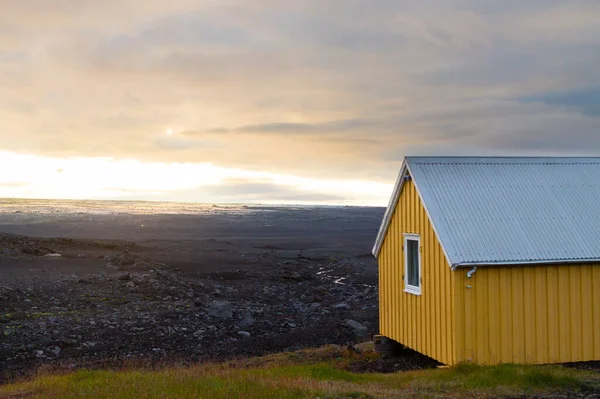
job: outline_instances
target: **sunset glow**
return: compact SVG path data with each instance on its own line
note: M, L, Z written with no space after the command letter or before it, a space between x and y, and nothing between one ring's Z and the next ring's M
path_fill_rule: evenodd
M140 199L168 200L175 198L186 201L216 202L306 203L359 204L377 205L388 196L391 189L391 185L358 180L326 180L303 178L291 175L218 167L208 163L176 163L142 162L132 159L90 158L75 157L69 158L56 158L0 152L0 170L12 169L13 173L0 175L0 197L79 199ZM292 196L288 198L275 195L272 201L261 191L270 185L276 194L289 192ZM310 193L320 193L311 199ZM219 187L225 188L222 194ZM253 185L258 191L253 192ZM328 198L320 199L325 194ZM299 196L294 200L293 195Z

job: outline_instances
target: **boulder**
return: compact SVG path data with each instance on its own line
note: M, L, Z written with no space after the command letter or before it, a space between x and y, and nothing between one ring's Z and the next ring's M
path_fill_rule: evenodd
M233 312L231 303L224 301L213 301L210 306L208 311L209 315L219 318L224 319L229 319L233 317Z
M366 336L368 333L368 328L360 323L356 321L352 320L348 319L350 320L346 320L344 324L348 327L352 328L354 332L357 336L362 337Z
M57 253L49 253L45 255L42 257L51 258L61 258L62 256L61 254Z
M347 310L351 308L350 307L347 303L340 303L335 305L334 304L333 308L338 309L343 309Z
M243 328L241 329L247 328L251 326L255 323L255 320L252 314L248 313L238 324L238 327Z
M280 272L280 274L282 279L290 281L298 281L296 282L305 281L309 281L313 279L313 276L306 270L301 270L297 271L286 268Z

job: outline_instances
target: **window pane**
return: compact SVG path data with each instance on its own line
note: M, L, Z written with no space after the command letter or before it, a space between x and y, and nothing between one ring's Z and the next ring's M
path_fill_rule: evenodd
M412 286L419 286L419 254L418 241L414 240L407 240L407 251L408 249L407 258L408 263L407 268L408 275L407 280L408 284Z

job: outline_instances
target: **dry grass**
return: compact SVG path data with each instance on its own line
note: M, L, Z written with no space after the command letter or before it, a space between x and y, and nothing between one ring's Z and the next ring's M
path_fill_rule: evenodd
M343 370L354 360L376 360L372 354L358 356L336 347L326 347L318 349L286 353L219 364L203 364L186 368L170 368L162 370L79 371L63 375L40 375L32 380L10 385L0 386L0 399L43 398L212 398L217 399L224 398L272 399L313 398L331 399L348 398L466 397L490 398L528 394L542 394L546 392L572 392L591 387L598 388L598 374L555 366L528 366L504 365L489 367L462 365L447 369L427 370L389 374L358 374Z

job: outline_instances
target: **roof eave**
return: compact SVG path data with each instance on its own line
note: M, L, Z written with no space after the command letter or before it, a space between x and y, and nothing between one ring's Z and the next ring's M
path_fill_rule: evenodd
M452 267L453 270L463 267L486 266L503 266L526 265L558 264L566 264L589 263L600 263L600 258L587 258L585 259L551 259L533 260L519 261L521 260L513 261L486 261L482 262L476 261L471 262L467 261L453 264Z

